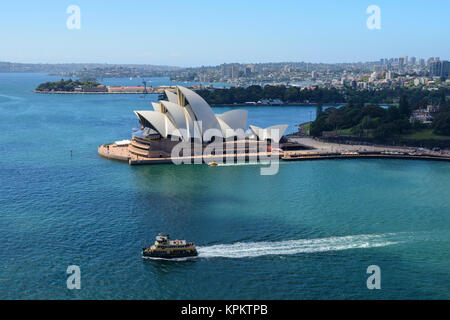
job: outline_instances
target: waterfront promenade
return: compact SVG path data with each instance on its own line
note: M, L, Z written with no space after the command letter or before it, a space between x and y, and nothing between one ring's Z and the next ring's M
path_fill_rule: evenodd
M290 141L303 146L307 149L305 150L294 150L282 151L236 154L214 155L205 156L199 155L195 155L188 157L181 157L173 158L169 157L149 158L131 153L127 145L117 145L114 143L106 144L99 146L98 151L99 155L105 158L127 162L131 165L154 164L163 164L178 163L182 161L185 163L193 163L202 162L207 163L215 161L220 162L227 162L235 160L239 157L239 160L258 159L258 160L279 158L284 161L298 161L315 160L338 159L379 158L410 159L427 160L450 161L450 150L434 151L421 148L382 146L352 145L331 143L308 137L291 137Z
M434 151L427 149L410 147L392 146L371 145L347 144L338 144L324 141L304 136L306 137L289 137L290 141L300 144L311 149L312 150L290 151L285 153L285 155L293 155L297 154L301 155L316 154L324 154L347 153L355 152L362 153L360 152L383 153L401 153L428 156L437 156L450 157L450 150Z

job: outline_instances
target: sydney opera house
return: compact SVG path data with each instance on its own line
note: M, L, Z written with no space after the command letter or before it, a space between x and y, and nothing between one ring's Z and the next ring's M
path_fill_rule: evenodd
M140 129L133 134L133 138L129 146L129 154L149 158L169 157L175 145L181 142L203 145L211 143L228 143L234 141L279 142L288 126L283 124L266 128L261 128L250 125L248 131L247 126L248 110L233 110L220 114L215 114L207 102L195 92L182 86L177 86L175 92L167 90L165 92L167 99L152 104L154 110L134 111L140 122Z

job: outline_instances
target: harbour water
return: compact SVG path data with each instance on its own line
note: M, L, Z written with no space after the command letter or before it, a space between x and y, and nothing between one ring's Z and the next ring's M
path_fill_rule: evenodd
M273 176L261 176L259 166L253 165L209 167L205 165L130 166L101 158L97 154L98 144L129 138L137 122L132 110L150 108L149 100L156 100L158 96L120 95L42 95L31 92L39 83L58 79L40 74L0 74L0 299L349 299L450 299L450 163L400 160L347 160L281 163L279 173ZM139 250L154 241L154 236L161 231L196 242L200 257L183 261L143 261ZM293 132L296 124L314 119L315 107L248 107L250 123L261 126L287 122ZM68 290L66 286L68 265L78 265L81 270L81 290ZM367 270L371 264L381 268L381 290L367 290ZM216 108L217 113L225 112L228 108Z

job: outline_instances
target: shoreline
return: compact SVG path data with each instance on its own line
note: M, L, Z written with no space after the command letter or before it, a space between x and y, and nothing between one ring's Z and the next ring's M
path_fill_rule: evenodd
M267 152L251 154L247 153L239 154L220 155L207 157L201 156L180 157L175 159L170 157L158 158L148 158L131 154L128 149L128 145L115 145L115 143L108 143L98 146L98 154L102 157L111 160L126 162L130 165L145 165L168 164L173 164L173 160L187 160L188 163L195 163L200 162L205 164L215 161L220 163L222 162L235 161L238 157L246 161L252 157L258 160L262 159L267 160L267 156L277 158L283 161L304 161L327 160L360 159L392 159L413 160L436 161L446 161L450 162L450 153L440 154L428 152L414 153L410 150L402 149L396 149L388 146L382 147L372 147L372 150L368 150L366 145L364 149L354 150L347 150L349 146L333 145L332 147L337 149L326 150L322 149L314 148L310 150L282 151L278 153ZM309 147L308 145L302 143L302 146ZM352 146L356 148L361 146Z
M212 108L213 107L248 107L269 106L281 106L279 107L286 106L316 106L319 104L317 103L302 103L298 102L300 103L292 103L272 104L248 104L244 103L224 104L210 104ZM345 104L346 103L323 103L322 105L326 107L327 106L341 106Z
M247 107L270 106L277 106L281 107L286 106L297 106L301 107L312 106L317 106L319 103L306 103L298 102L296 103L286 102L279 104L251 104L243 103L221 104L210 104L211 107ZM57 91L49 92L33 90L34 93L41 94L66 94L81 95L88 94L110 95L131 94L136 95L134 94L147 95L153 94L158 95L162 92L150 92L146 93L140 92L84 92L62 91ZM324 107L331 106L342 106L346 104L346 102L339 103L333 102L320 103ZM397 104L385 103L380 103L380 105L387 106L394 106Z
M392 159L411 160L434 161L445 161L450 162L450 156L440 156L418 155L400 155L376 153L368 153L364 154L353 155L339 154L325 154L314 156L285 157L281 158L284 161L303 161L326 160L334 160L357 159Z
M33 90L34 93L43 94L69 94L76 95L93 94L108 95L131 94L149 95L152 94L158 95L162 93L158 92L150 92L146 93L140 92L85 92L63 91L57 91L49 92ZM244 103L222 104L210 104L211 107L247 107L270 106L317 106L317 103L302 103L293 103L271 104L248 104ZM340 106L346 103L323 103L322 106ZM383 105L389 105L388 103Z
M80 95L87 94L102 94L106 95L111 94L111 95L122 94L139 94L143 95L154 94L161 94L159 93L155 93L151 92L147 93L139 92L83 92L63 91L59 91L49 92L33 90L34 93L43 94L76 94Z

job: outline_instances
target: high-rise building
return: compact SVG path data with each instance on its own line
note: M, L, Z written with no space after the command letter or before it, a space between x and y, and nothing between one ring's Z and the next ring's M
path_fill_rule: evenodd
M225 77L231 78L232 76L232 66L229 64L222 64L221 69L222 76Z
M441 69L441 65L440 62L436 61L432 61L430 62L429 63L429 71L431 76L440 76Z
M408 61L408 56L401 56L403 57L399 57L399 66L402 67L406 65L407 65Z
M447 77L450 75L450 61L445 60L445 61L440 62L442 63L442 76Z
M231 76L234 80L235 79L239 77L240 69L238 65L233 65L231 68Z
M429 64L429 71L431 76L442 77L448 77L450 72L450 63L449 61L445 61L435 60Z
M410 65L416 65L416 57L411 57L410 60Z
M244 75L247 77L251 76L252 72L250 67L247 65L244 70Z

